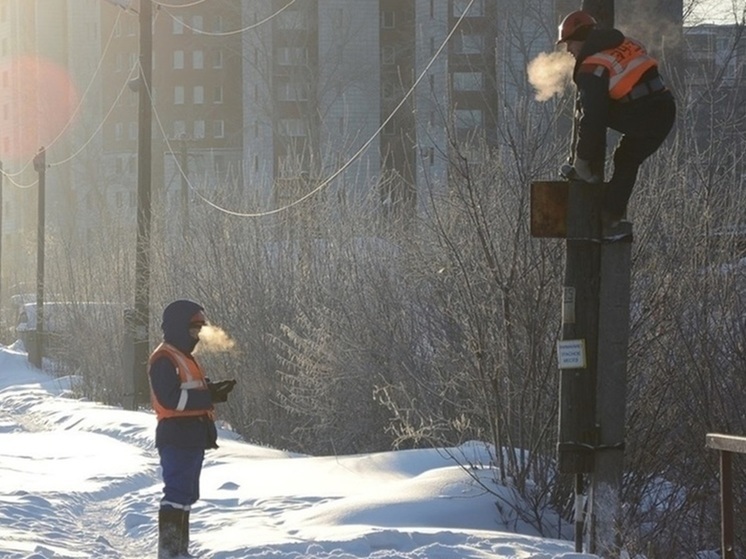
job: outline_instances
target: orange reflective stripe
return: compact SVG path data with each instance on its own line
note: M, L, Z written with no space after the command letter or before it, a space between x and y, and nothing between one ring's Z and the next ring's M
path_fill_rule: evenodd
M650 68L657 66L657 61L648 55L642 44L632 39L627 38L619 46L592 55L583 60L579 72L590 72L600 76L605 68L609 75L609 94L611 99L618 100L628 94Z

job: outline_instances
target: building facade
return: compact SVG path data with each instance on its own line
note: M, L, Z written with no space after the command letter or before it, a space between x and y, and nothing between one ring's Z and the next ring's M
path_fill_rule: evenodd
M152 75L152 204L170 215L182 213L182 219L187 219L189 205L200 194L208 197L221 196L242 186L240 161L243 143L241 42L243 33L240 4L227 0L214 0L210 2L188 3L183 7L155 5L153 10ZM104 50L104 105L111 108L103 129L103 143L106 193L92 192L91 204L102 204L134 219L136 209L138 137L139 48L139 19L134 11L123 12L113 5L103 10L103 28L114 30L111 44Z

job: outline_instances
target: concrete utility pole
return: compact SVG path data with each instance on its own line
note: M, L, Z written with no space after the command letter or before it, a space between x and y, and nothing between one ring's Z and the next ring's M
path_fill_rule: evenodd
M46 161L45 148L41 147L33 161L34 169L38 173L37 218L37 280L36 303L36 328L34 336L34 342L28 352L28 359L35 366L41 369L44 351L44 279L45 271L44 267L45 259L45 191Z
M562 310L562 338L558 345L558 362L560 370L560 390L558 452L559 472L575 475L575 550L582 553L585 542L586 551L611 559L620 557L621 488L623 465L627 354L629 331L630 275L632 230L631 223L623 222L607 236L603 235L600 217L601 197L604 187L579 181L563 182L540 182L532 184L531 215L533 237L566 238L566 255ZM596 18L600 27L613 27L613 0L583 2L582 8ZM588 507L584 495L586 474L590 474Z
M135 275L135 310L133 318L133 359L132 364L133 386L133 409L137 409L138 403L147 401L148 387L146 372L146 366L149 355L150 260L151 208L152 111L151 100L152 65L152 3L148 0L140 2L139 20L140 42L140 68L138 134L137 225Z
M594 469L591 477L589 494L587 542L589 552L612 558L619 557L621 544L621 493L623 469L626 408L627 352L629 341L629 323L632 225L624 221L614 233L621 238L621 242L601 243L597 347L597 373L595 383L595 417L597 429L597 438L594 456ZM614 0L583 0L582 9L590 13L597 21L600 28L614 28ZM598 209L600 202L597 198L596 203Z

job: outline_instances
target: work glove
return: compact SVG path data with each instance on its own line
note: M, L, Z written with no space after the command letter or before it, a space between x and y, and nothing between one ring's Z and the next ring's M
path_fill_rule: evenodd
M597 183L601 182L601 177L593 173L591 166L589 161L584 159L576 158L573 164L574 171L577 178L588 183Z
M221 403L226 402L228 398L228 394L232 391L236 384L237 380L224 380L226 381L210 382L207 384L210 394L212 403Z

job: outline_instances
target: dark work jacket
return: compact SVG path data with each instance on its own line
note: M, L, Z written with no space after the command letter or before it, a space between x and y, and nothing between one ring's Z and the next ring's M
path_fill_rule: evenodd
M181 417L164 419L158 422L155 441L156 447L173 446L185 448L216 448L217 432L215 424L208 414L213 408L209 391L189 389L186 410L205 410L205 415L193 417ZM191 301L181 300L170 304L164 311L162 327L164 334L163 340L172 345L184 354L187 359L193 359L192 352L198 342L189 335L189 321L202 307ZM172 360L162 356L152 363L149 372L151 389L160 404L167 408L176 409L181 393L181 381Z
M606 134L607 126L618 130L614 123L640 119L649 119L651 111L646 110L646 106L650 104L651 98L664 94L670 96L668 91L653 94L634 101L624 103L610 99L609 93L609 81L607 72L600 76L586 72L577 72L584 60L593 54L619 46L625 38L621 31L614 29L594 29L589 34L576 61L573 78L578 90L580 117L578 123L578 135L576 153L579 158L590 161L593 166L603 165L606 151ZM642 76L638 83L646 82L659 76L658 67L652 67Z

